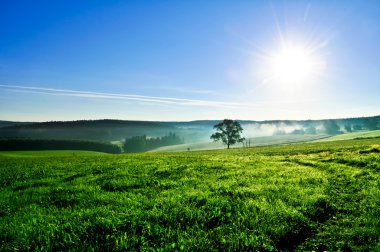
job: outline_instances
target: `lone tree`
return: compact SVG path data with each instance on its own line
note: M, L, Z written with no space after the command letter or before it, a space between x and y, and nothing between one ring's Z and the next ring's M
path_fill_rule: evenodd
M227 147L229 150L230 145L233 145L239 142L243 142L245 139L240 136L240 134L243 130L239 122L228 119L224 119L223 122L217 123L219 124L214 125L214 129L216 129L216 133L212 134L210 138L214 140L214 141L218 141L221 140Z

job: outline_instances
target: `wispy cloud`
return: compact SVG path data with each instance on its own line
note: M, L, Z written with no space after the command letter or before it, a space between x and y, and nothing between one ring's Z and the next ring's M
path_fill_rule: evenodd
M159 86L159 89L162 89L172 91L183 93L196 94L212 94L216 92L210 90L194 89L178 87L170 86Z
M31 86L4 85L3 85L0 84L0 88L10 90L21 92L30 92L48 95L57 95L66 96L98 99L117 100L125 100L143 102L158 104L178 105L187 106L219 107L232 108L246 107L250 105L249 104L230 102L210 101L206 100L190 99L177 98L167 97L149 96L129 94L125 94L107 93L99 92L83 91L64 89L47 88Z

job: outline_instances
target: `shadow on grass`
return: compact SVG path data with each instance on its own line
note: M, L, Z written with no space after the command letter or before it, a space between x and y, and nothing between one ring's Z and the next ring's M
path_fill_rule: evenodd
M63 182L70 182L78 178L86 176L86 174L80 173L76 174L75 174L64 179L63 178Z
M14 188L13 187L13 191L20 191L25 190L31 188L43 187L50 186L51 184L47 182L33 182L35 183L30 183L19 185Z
M73 207L79 204L79 198L77 194L78 192L73 190L60 188L56 188L51 191L47 197L45 197L44 202L43 204L52 205L53 205L59 208Z

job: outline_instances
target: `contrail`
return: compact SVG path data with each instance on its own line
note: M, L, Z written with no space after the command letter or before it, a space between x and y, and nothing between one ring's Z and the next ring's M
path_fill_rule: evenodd
M190 106L218 107L234 108L241 107L248 107L249 104L229 102L209 101L205 100L189 99L166 97L150 96L127 94L123 94L109 93L99 92L83 91L64 89L46 88L30 86L4 85L0 84L0 88L14 90L29 92L38 93L49 95L57 95L88 98L93 98L115 100L129 100L145 102L164 104L168 104Z

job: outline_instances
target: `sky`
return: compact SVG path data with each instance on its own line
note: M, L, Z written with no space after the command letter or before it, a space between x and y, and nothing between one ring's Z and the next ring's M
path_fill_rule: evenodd
M95 119L106 119L181 121L227 118L253 120L342 118L380 115L380 1L329 1L325 0L311 1L199 1L117 1L113 0L63 1L42 1L2 0L0 6L0 120L25 121L45 121Z

